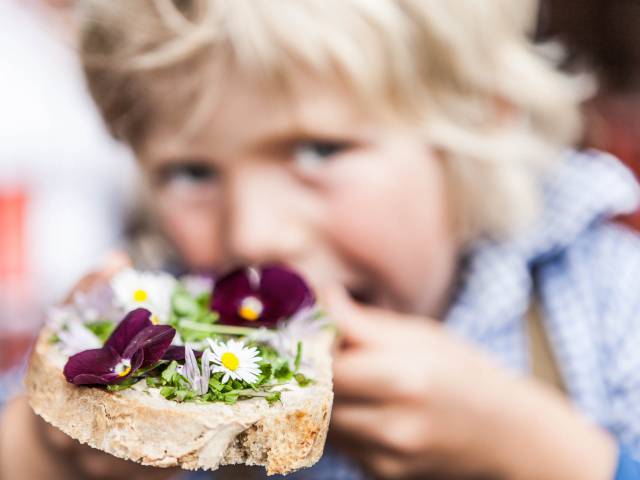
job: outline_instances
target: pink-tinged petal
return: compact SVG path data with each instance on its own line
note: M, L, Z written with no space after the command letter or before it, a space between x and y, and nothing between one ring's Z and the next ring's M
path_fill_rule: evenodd
M144 354L144 360L140 366L145 367L149 366L161 360L171 343L176 332L173 327L166 325L151 325L139 332L131 341L123 353L123 358L132 358L137 352L142 351Z
M150 319L151 312L142 308L138 308L128 313L116 328L109 338L105 343L105 347L110 347L116 350L122 356L126 358L131 358L125 356L124 353L133 339L143 330L153 325Z
M86 375L103 378L106 375L112 374L114 368L121 359L120 355L112 348L101 348L97 349L86 350L70 357L67 362L63 370L64 375L68 382L78 384L88 384L83 382L79 383L78 378L82 379ZM105 380L105 383L99 382L94 384L104 384L109 382Z

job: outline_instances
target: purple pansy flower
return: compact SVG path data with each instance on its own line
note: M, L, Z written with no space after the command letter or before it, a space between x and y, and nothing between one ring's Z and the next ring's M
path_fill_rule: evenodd
M245 268L234 271L219 279L216 283L210 309L220 314L220 324L260 327L274 327L279 320L288 318L301 309L313 305L315 301L314 295L302 277L289 269L279 266L270 265L257 268Z
M120 383L139 369L151 366L163 358L176 332L170 325L154 325L151 321L151 312L145 309L139 308L128 313L111 335L102 348L83 351L70 357L64 368L64 374L68 382L78 385L104 385Z

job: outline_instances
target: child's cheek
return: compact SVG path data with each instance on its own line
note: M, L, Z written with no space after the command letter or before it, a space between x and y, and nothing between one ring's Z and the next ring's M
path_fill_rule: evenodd
M351 161L349 169L343 173L352 177L350 181L333 190L330 197L331 223L329 235L337 251L341 252L347 264L357 265L376 279L375 287L385 298L379 299L381 303L390 304L398 309L436 315L444 302L456 268L457 249L451 226L449 208L445 200L445 185L442 170L436 160L426 155L422 150L406 147L373 152Z

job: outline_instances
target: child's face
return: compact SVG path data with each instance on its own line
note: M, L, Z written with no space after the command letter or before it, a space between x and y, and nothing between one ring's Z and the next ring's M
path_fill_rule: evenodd
M163 227L190 268L229 268L240 263L282 262L302 271L317 288L333 283L343 284L356 299L397 310L437 316L443 312L455 274L459 244L454 234L452 214L442 164L413 130L373 119L360 111L346 93L301 76L297 84L295 102L279 100L237 77L227 83L222 100L213 107L204 128L193 139L181 138L174 130L157 128L139 152L144 166L151 177Z

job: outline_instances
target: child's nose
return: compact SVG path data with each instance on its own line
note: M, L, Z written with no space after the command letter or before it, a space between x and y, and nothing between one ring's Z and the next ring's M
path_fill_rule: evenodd
M297 208L298 202L284 180L266 170L245 172L232 180L228 192L228 200L225 212L224 233L228 260L236 263L253 264L268 262L291 262L297 259L304 249L307 233Z

